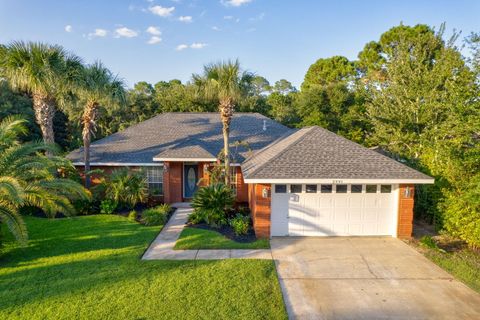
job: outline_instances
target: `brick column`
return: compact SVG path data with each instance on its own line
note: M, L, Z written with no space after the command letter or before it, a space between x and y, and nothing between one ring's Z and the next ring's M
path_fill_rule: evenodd
M413 218L414 196L414 185L400 185L399 192L399 202L398 215L397 238L411 238L413 230Z

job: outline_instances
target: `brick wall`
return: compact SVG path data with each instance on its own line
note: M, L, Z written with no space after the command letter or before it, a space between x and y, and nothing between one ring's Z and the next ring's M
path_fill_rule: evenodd
M409 238L412 236L413 226L413 218L414 196L414 185L400 185L399 194L398 222L397 231L397 237L402 238ZM406 195L407 188L410 188L410 195Z
M250 206L253 225L255 232L257 237L262 238L266 238L270 237L271 215L271 184L248 184L247 189L249 206ZM262 193L264 188L266 188L268 194L266 198L264 198Z

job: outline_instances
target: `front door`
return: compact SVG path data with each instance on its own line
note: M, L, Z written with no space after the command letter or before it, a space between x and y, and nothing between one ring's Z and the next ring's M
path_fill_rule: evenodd
M184 197L187 198L192 198L194 194L197 189L198 177L198 165L196 164L185 164L184 167L183 181L184 189Z

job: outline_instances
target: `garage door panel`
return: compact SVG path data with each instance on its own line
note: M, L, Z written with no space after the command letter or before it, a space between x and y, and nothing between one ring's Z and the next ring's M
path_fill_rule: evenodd
M396 198L394 193L396 189L392 187L392 193L365 193L365 186L361 193L352 193L349 185L348 192L339 194L335 193L305 193L306 188L303 184L302 193L294 194L284 194L284 204L288 213L287 224L287 231L290 236L324 236L373 235L390 235L393 229L391 226L395 219ZM277 197L273 194L272 202L276 201ZM272 213L277 206L272 203ZM272 227L272 236L274 232Z

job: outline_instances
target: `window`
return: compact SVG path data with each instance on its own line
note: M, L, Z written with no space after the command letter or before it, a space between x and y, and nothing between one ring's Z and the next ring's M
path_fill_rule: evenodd
M362 193L363 185L353 185L352 183L351 188L351 193Z
M291 185L290 186L290 193L301 193L302 191L302 185L298 184L293 184Z
M280 184L282 185L275 185L275 193L286 193L287 189L286 185L284 184Z
M347 185L336 185L336 193L347 193Z
M332 185L321 185L321 193L332 193Z
M392 189L391 185L381 185L381 193L391 193L391 189Z
M159 166L150 166L145 168L147 180L149 194L154 196L163 195L163 167Z
M377 191L377 185L366 185L366 193L376 193Z
M314 185L309 184L311 185L306 185L306 193L316 193L317 191L317 185L313 184Z

